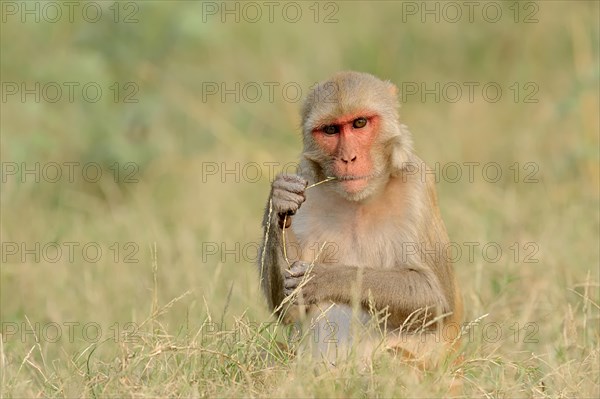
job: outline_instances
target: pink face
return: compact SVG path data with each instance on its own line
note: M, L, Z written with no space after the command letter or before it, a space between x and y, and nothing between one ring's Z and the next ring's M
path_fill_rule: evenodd
M369 112L359 112L343 116L318 127L312 131L313 138L325 154L329 155L332 160L332 172L346 192L353 194L362 191L368 186L370 178L374 176L373 160L371 153L371 148L377 136L379 129L379 116Z

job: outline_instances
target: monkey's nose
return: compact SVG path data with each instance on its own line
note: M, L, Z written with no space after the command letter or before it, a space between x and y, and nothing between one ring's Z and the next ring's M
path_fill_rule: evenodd
M357 156L353 156L349 161L348 158L350 157L343 157L342 155L341 160L345 163L354 162L356 160Z

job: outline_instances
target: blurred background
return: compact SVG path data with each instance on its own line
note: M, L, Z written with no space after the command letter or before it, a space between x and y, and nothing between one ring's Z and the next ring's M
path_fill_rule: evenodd
M3 1L1 33L1 242L2 387L9 396L86 396L82 374L91 345L124 332L130 322L142 331L148 315L177 298L160 316L161 330L175 337L193 335L208 318L230 328L240 316L259 323L270 318L257 284L256 251L262 234L260 225L272 175L297 161L301 148L299 108L312 85L339 70L362 70L393 82L400 88L401 118L413 133L417 153L432 166L438 165L438 196L449 235L463 250L455 266L464 295L467 321L483 316L501 326L506 335L495 346L480 339L465 350L493 352L511 362L526 352L543 358L542 375L562 374L551 393L597 392L599 272L599 2L590 1L506 2L405 2L399 1L283 2L101 1L80 3ZM119 351L118 340L108 340L91 360L110 362ZM471 258L465 243L479 243ZM461 179L444 166L460 166ZM474 162L472 180L466 173ZM493 242L489 254L481 250Z

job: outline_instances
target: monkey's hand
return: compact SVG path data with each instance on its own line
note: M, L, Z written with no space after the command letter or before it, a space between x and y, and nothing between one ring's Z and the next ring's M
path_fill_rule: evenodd
M294 215L301 205L305 200L305 196L304 192L308 184L308 181L300 176L294 175L278 174L272 184L272 192L271 196L273 209L278 216L280 228L284 228L283 224L286 214L287 216L285 229L291 225L291 219L289 216Z
M295 296L292 301L292 303L306 305L312 304L318 301L316 294L317 290L316 280L318 279L315 268L316 264L311 267L311 262L299 261L295 261L292 265L290 269L284 272L284 292L285 296L289 296L296 292Z

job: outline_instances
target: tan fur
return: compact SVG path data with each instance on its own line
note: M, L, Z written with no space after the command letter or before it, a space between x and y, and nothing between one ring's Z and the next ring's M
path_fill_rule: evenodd
M420 169L425 164L412 152L412 142L409 131L399 120L395 86L371 75L354 72L341 72L316 87L308 97L302 109L304 149L300 175L312 183L325 179L330 173L331 158L321 151L310 132L342 116L365 110L374 111L382 119L377 138L370 151L376 176L362 195L345 196L334 181L311 188L285 234L289 252L298 256L292 260L315 262L311 278L302 289L309 317L318 318L328 305L335 304L329 315L339 321L348 319L348 323L338 327L349 328L349 317L343 316L354 304L358 304L360 318L385 309L389 315L386 324L390 346L418 358L426 352L434 352L423 345L406 344L406 338L426 325L437 317L441 320L425 328L429 334L439 334L432 341L455 342L457 333L440 334L444 327L453 324L457 327L446 331L459 331L458 325L462 320L462 303L452 267L443 250L449 239L439 211L432 174L407 172L407 164ZM263 287L272 308L276 308L284 299L282 286L287 267L282 255L282 235L275 216L269 221L266 213L264 224L272 224L264 251L266 260ZM316 250L327 241L330 251L315 261ZM304 312L294 309L287 312L287 321L295 321ZM407 245L419 249L416 254L407 254ZM423 250L437 249L436 253L423 254ZM432 178L422 182L423 174ZM300 254L292 248L301 248Z

